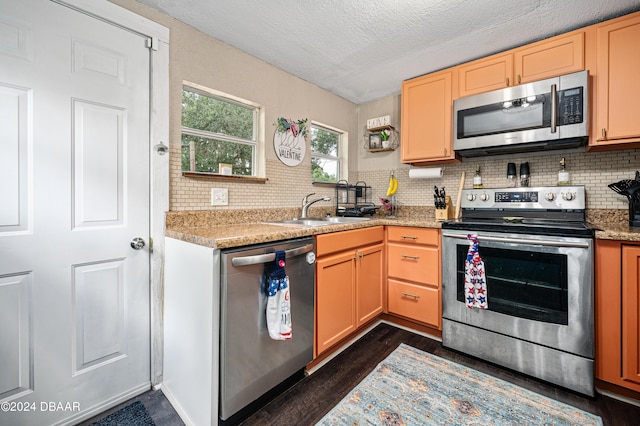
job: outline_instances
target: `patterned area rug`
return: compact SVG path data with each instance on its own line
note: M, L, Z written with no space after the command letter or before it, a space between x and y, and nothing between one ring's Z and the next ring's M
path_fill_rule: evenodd
M148 413L142 402L136 401L96 422L91 425L92 426L154 426L155 424Z
M548 398L477 371L402 344L390 355L317 424L322 425L557 425L603 425L600 417Z

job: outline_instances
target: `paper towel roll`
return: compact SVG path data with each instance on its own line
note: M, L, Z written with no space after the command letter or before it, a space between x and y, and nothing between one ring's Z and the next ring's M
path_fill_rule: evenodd
M409 178L414 179L423 179L438 178L442 178L443 174L442 168L411 168L409 171Z

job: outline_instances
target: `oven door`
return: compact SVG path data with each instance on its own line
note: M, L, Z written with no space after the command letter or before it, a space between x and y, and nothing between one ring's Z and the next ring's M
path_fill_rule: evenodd
M488 309L468 309L464 299L464 272L469 243L466 238L469 231L443 230L443 318L551 348L593 359L594 353L593 328L593 294L592 239L483 232L472 232L478 236L480 254L485 266L488 300Z

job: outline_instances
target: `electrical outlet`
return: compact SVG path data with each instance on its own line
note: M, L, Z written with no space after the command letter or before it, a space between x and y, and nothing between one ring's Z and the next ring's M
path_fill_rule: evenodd
M228 206L228 188L211 188L211 206Z

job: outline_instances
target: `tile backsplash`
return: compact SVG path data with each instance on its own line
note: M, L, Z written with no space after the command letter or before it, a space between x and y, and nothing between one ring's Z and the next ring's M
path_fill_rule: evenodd
M439 179L409 179L409 166L402 165L394 169L383 169L353 173L348 182L364 181L372 187L372 200L376 205L380 205L379 197L386 196L390 172L393 170L399 182L397 201L400 206L433 206L433 186L444 187L455 203L461 172L466 171L465 188L471 188L476 165L480 164L482 180L485 187L506 187L507 162L514 162L518 171L520 163L529 162L531 177L530 186L541 186L556 185L560 158L565 157L572 184L586 186L587 209L628 209L627 199L606 186L623 179L634 179L636 170L640 170L640 150L633 149L607 152L551 152L540 154L498 156L466 160L461 163L438 166L443 168L443 177ZM304 163L296 167L287 167L277 160L267 160L267 182L263 184L197 180L184 178L179 172L173 174L171 185L171 211L197 210L252 209L258 208L269 209L300 207L301 200L306 194L315 192L314 197L329 196L333 201L316 203L314 207L330 208L334 206L335 188L312 185L310 165ZM224 207L211 207L209 190L213 188L229 188L229 205Z
M409 179L409 168L404 166L393 171L400 182L396 197L399 205L433 205L433 186L444 187L455 203L462 170L466 172L464 188L471 188L476 168L476 164L480 164L483 187L507 187L507 163L514 162L519 173L519 163L528 162L530 167L530 186L554 186L557 182L557 174L560 167L560 160L563 156L566 161L566 169L570 174L572 185L584 185L587 193L587 209L628 209L627 199L608 188L608 184L624 179L634 179L636 170L640 170L640 150L623 150L604 152L551 152L540 154L498 156L474 159L466 159L461 163L440 166L443 170L443 177L439 179ZM373 187L376 198L385 195L391 170L377 170L358 173L358 179L363 180Z

